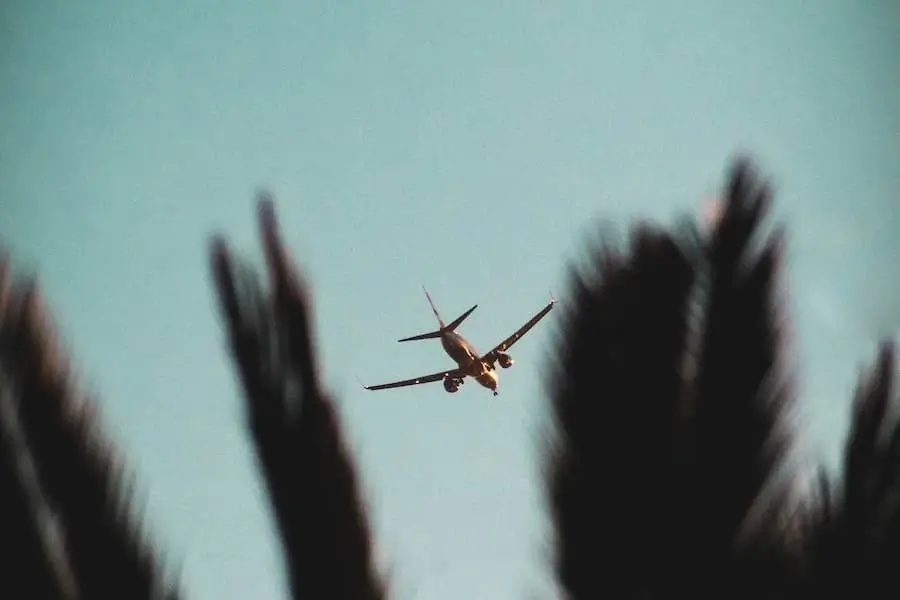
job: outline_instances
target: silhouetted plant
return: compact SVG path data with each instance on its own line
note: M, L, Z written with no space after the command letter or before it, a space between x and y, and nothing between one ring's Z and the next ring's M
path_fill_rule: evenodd
M53 326L41 302L35 285L26 279L10 287L9 264L4 257L2 289L10 291L3 304L0 365L4 396L5 464L14 461L11 442L16 442L28 453L35 477L22 469L8 481L15 487L4 490L2 495L18 499L19 537L46 527L45 508L53 514L55 536L41 536L44 540L55 539L61 541L56 553L49 550L41 563L27 554L22 557L22 573L41 573L39 581L31 580L31 588L16 588L15 597L68 597L67 588L79 599L178 598L177 591L163 580L149 544L142 536L131 510L131 492L124 479L124 467L111 442L103 437L92 403L75 389ZM63 587L67 571L72 572L68 587ZM51 574L47 565L57 565ZM28 481L35 483L29 493Z
M548 459L548 494L557 537L557 573L564 590L571 599L726 593L728 597L755 596L761 586L771 591L774 579L783 577L783 565L768 558L780 545L764 538L742 540L739 534L755 502L759 499L787 441L775 428L786 399L776 368L778 345L773 285L780 255L780 237L766 243L760 255L752 254L750 244L766 208L767 192L757 184L747 163L739 161L732 176L722 217L709 235L677 236L643 223L634 228L628 253L604 246L593 251L594 269L572 275L573 302L559 340L550 393L555 429Z
M798 504L788 491L793 477L784 460L793 442L787 419L793 400L782 336L781 278L785 235L780 231L761 237L772 190L745 159L736 160L724 193L722 214L709 230L677 233L640 221L624 250L604 243L592 249L589 268L571 273L571 306L564 314L548 383L553 432L545 456L545 484L555 535L555 574L568 600L608 598L794 598L894 596L893 568L900 558L900 426L893 415L895 348L883 342L876 367L858 386L840 486L822 475L820 492ZM5 255L0 267L0 547L17 557L0 574L0 594L39 599L178 598L177 587L167 584L131 513L121 460L101 434L90 401L77 392L34 285L25 279L14 287ZM354 464L334 404L319 380L308 286L293 265L279 236L272 200L264 194L257 205L269 286L216 235L210 246L211 267L228 340L245 397L248 424L279 530L292 597L307 599L383 600L388 594L373 559L371 534Z
M818 496L806 514L807 534L805 545L810 598L839 594L861 598L896 597L896 569L900 561L900 426L897 419L896 393L894 386L896 363L896 349L893 343L885 341L880 346L875 367L861 378L857 388L843 464L843 479L836 492L826 475L822 474Z
M14 568L5 568L0 579L0 590L27 590L30 598L51 600L73 597L71 590L65 590L61 566L54 562L51 543L42 524L47 520L43 518L46 508L35 485L29 457L23 450L24 445L14 399L15 393L8 373L0 370L0 497L2 501L0 513L0 551L4 557L16 557ZM1 256L0 261L0 344L4 356L10 347L14 307L10 306L9 283L9 263L6 256Z
M549 477L551 508L556 529L557 572L561 585L572 599L639 596L650 591L664 576L661 570L667 552L659 538L671 516L665 513L666 497L675 493L679 483L672 463L678 444L678 397L681 391L682 353L686 336L686 309L695 272L667 234L641 225L633 233L631 258L607 247L594 252L596 273L572 277L572 307L566 316L556 352L557 363L550 396L556 427Z
M278 235L274 209L270 198L262 197L257 207L271 290L268 296L249 268L237 269L222 238L215 238L212 244L212 267L236 362L245 391L250 427L279 527L294 597L308 600L332 598L378 600L386 595L373 563L370 533L350 452L346 447L335 407L319 382L310 315L310 302L304 282L294 270Z

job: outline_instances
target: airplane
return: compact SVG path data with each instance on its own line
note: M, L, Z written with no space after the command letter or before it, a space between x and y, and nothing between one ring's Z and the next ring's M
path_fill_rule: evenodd
M482 386L492 391L494 396L498 395L498 377L494 363L499 363L500 367L505 369L514 365L514 360L506 351L537 323L552 310L556 302L552 295L549 303L520 328L484 355L479 355L475 347L454 330L477 308L477 304L449 323L445 324L424 285L423 289L440 329L400 339L398 342L431 339L440 339L444 350L456 363L457 367L427 375L394 382L370 386L362 385L365 390L377 390L402 387L442 381L445 389L449 393L455 393L464 382L466 377L471 377Z

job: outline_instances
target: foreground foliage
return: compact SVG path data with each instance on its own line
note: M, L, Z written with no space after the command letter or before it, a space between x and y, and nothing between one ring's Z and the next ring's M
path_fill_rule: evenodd
M554 569L562 594L569 599L695 597L762 598L881 597L889 594L892 571L900 556L900 433L894 413L895 348L883 341L874 367L859 379L839 484L822 475L815 495L796 498L796 476L786 458L793 444L791 369L784 354L782 288L785 234L762 232L773 193L747 160L736 160L723 194L721 217L708 230L674 231L637 222L624 249L601 243L592 249L590 265L571 274L570 301L558 339L546 397L553 418L544 457L547 504L554 528ZM135 514L123 457L103 432L92 402L76 386L34 280L12 275L10 259L0 256L0 543L3 547L2 596L34 599L182 598ZM318 379L309 287L281 243L272 199L263 196L257 204L267 283L216 235L210 245L210 265L225 331L246 400L247 424L277 524L293 598L383 600L389 592L375 565L367 513L333 401Z

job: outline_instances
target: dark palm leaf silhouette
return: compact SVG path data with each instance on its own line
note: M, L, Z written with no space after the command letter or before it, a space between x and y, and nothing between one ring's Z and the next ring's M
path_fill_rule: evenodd
M678 403L682 391L681 366L686 333L686 309L695 271L669 235L643 226L633 234L631 257L607 248L596 251L596 274L573 277L572 306L564 321L551 397L557 429L550 466L551 509L557 534L557 574L569 598L636 597L651 590L662 560L658 537L665 524L665 496L674 492L676 485L672 462L677 444Z
M63 578L58 565L53 563L50 543L41 525L42 502L36 498L32 487L28 485L27 472L22 465L23 460L19 451L18 427L11 402L12 390L5 378L0 384L0 412L0 485L3 495L3 507L0 511L0 547L5 557L16 557L16 568L4 569L0 583L0 589L11 590L26 590L30 598L52 600L75 597L64 591Z
M779 279L782 273L784 234L760 237L772 192L746 159L735 161L724 195L724 212L711 231L677 234L646 223L637 223L624 250L605 243L592 249L589 269L571 274L571 307L565 312L549 384L553 436L546 453L546 489L556 537L555 572L565 596L571 600L606 598L796 598L893 596L893 570L900 560L900 425L894 414L895 345L883 342L875 368L858 385L840 485L823 476L819 495L798 509L789 497L784 462L792 440L786 424L793 396L783 353ZM3 596L45 599L178 598L177 587L167 583L132 513L122 460L102 435L91 402L75 389L53 328L34 285L25 279L13 286L5 254L0 261L0 548L15 562L3 562L0 585ZM383 600L387 593L372 557L372 540L354 466L333 402L318 378L309 292L279 238L272 200L263 195L257 207L269 281L267 290L254 270L234 257L220 236L211 241L211 266L234 360L243 387L250 430L280 534L293 597L307 599Z
M49 317L42 305L35 284L23 279L12 287L2 322L2 373L9 403L4 425L10 431L18 431L18 438L26 447L35 471L36 487L54 516L77 597L86 599L141 598L176 598L178 591L164 581L150 545L142 535L131 509L131 493L124 480L124 467L111 442L102 434L92 402L77 391L69 375L66 360ZM41 503L31 493L30 508L33 514L39 514ZM48 582L64 581L59 574L48 577ZM19 597L32 597L30 592L20 592ZM49 592L35 590L36 597ZM9 267L5 263L3 271L6 276Z
M246 395L249 423L281 534L294 598L309 600L332 598L368 600L382 599L386 593L374 567L370 534L350 452L345 445L335 408L318 380L310 313L310 301L305 284L293 268L278 235L273 205L269 198L261 197L258 209L271 291L268 296L249 268L237 268L222 238L216 238L212 245L212 267L234 355Z
M850 430L844 454L843 479L836 493L826 475L821 476L818 503L813 503L807 516L808 598L837 593L862 598L894 597L896 567L900 560L900 426L897 419L896 393L894 386L896 363L896 349L893 343L885 341L880 346L875 367L862 377L856 391Z
M730 181L724 216L707 240L703 236L677 237L642 223L635 228L627 255L606 247L595 250L595 271L573 276L573 305L564 327L550 390L556 435L548 463L548 492L557 535L557 575L569 598L585 600L611 594L620 597L714 593L722 582L740 577L746 586L729 590L730 597L754 592L782 576L782 564L767 551L778 543L760 538L739 546L745 522L778 463L787 440L776 429L787 398L776 368L779 348L773 290L781 250L777 240L766 244L760 257L751 255L750 243L764 213L767 197L746 162L738 161Z
M690 392L688 465L683 482L685 521L692 526L683 533L694 538L689 560L740 587L735 594L753 597L763 589L770 589L778 571L760 572L761 560L779 543L759 537L766 534L756 529L745 532L745 524L758 510L766 517L788 509L780 504L788 493L783 481L776 477L792 441L785 428L784 420L793 400L787 376L781 333L783 317L777 286L782 273L784 238L780 231L761 242L758 253L753 246L769 206L771 192L767 182L761 181L748 161L741 159L735 162L726 192L724 213L704 245L705 265L704 305L697 373ZM719 584L710 576L711 590ZM743 539L747 532L754 540ZM777 564L764 565L776 569Z
M0 376L0 492L3 504L0 513L0 551L4 557L17 557L15 568L4 568L0 582L0 590L25 590L28 596L40 600L53 600L75 597L71 589L66 590L61 565L53 560L53 549L46 531L46 507L36 487L33 475L33 467L23 449L24 443L15 404L15 392L4 360ZM11 305L9 294L9 261L5 255L0 257L0 346L0 354L7 355L10 349L14 309Z

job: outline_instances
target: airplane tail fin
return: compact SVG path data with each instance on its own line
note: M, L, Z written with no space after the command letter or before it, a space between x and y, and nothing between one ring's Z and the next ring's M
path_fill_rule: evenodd
M440 327L439 329L425 333L408 337L398 340L400 342L439 338L447 331L454 331L477 307L477 305L474 306L448 324L444 323L431 298L427 291L423 285L423 290L425 294L434 315Z

